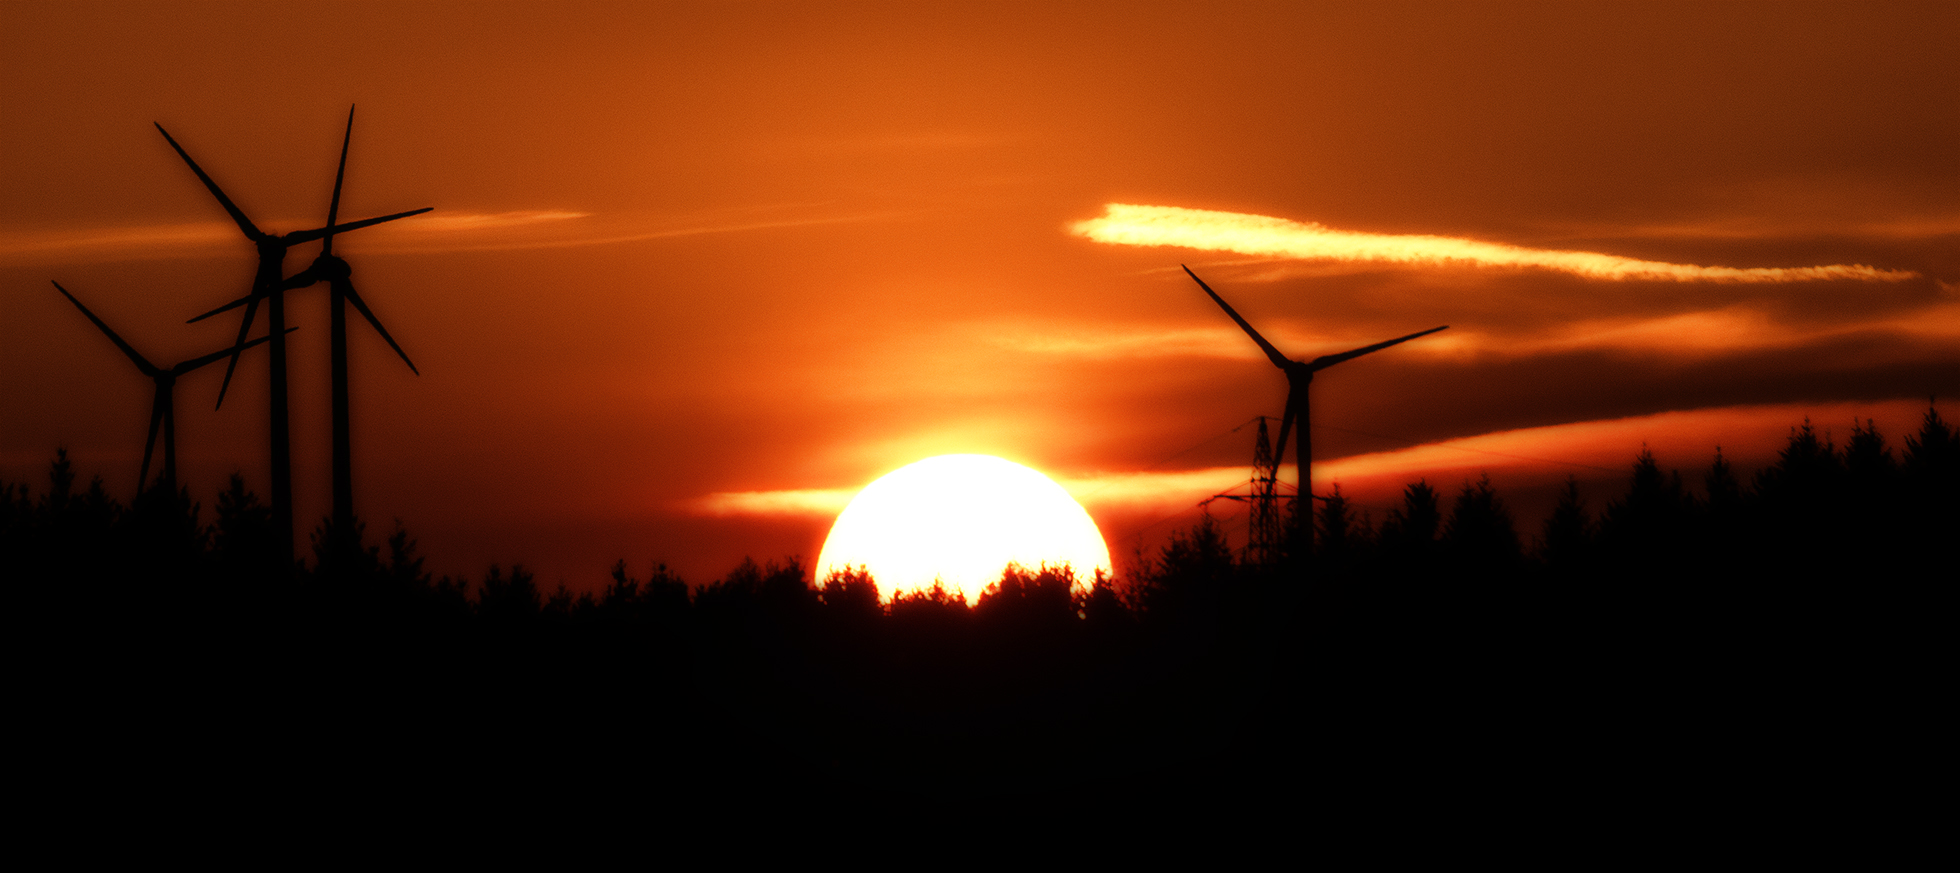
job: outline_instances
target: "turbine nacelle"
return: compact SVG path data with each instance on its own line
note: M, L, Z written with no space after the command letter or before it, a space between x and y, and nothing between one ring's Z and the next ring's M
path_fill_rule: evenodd
M330 254L321 254L310 266L308 271L321 280L332 282L342 282L351 279L351 268L345 260Z

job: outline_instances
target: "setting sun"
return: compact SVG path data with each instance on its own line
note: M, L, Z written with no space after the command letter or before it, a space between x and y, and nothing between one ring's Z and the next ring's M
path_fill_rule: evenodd
M1085 582L1097 570L1110 571L1109 552L1093 519L1063 488L1038 471L993 456L960 454L926 458L885 475L862 490L839 515L821 551L816 571L819 581L835 570L864 566L878 583L880 598L888 601L897 593L930 588L935 580L970 603L1013 562L1028 567L1068 564Z

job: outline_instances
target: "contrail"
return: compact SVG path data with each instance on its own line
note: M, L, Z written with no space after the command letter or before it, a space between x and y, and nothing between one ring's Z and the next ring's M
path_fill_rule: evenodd
M1863 265L1835 265L1789 268L1736 268L1647 261L1596 252L1538 249L1445 236L1381 234L1336 230L1319 224L1258 215L1162 206L1108 204L1102 217L1072 224L1070 231L1091 240L1113 245L1170 246L1280 258L1441 266L1529 267L1562 271L1592 279L1694 282L1771 283L1824 280L1901 281L1918 277L1915 272L1880 269Z

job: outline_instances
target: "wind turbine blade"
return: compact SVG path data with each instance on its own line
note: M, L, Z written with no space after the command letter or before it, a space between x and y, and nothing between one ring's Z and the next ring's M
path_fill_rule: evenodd
M432 211L434 207L426 207L420 209L343 224L292 233L283 237L288 245L292 245L326 237L333 234L341 233Z
M368 308L354 289L350 281L337 280L341 287L343 295L399 355L415 374L419 376L419 371L377 318Z
M328 231L323 240L322 256L331 255L333 238L333 227L337 219L337 212L344 179L345 165L351 141L351 132L355 108L350 104L350 109L330 205L327 225Z
M217 308L189 319L186 323L195 323L238 307L265 298L263 294L254 293L234 300Z
M153 407L143 459L139 474L138 491L139 495L147 482L147 475L152 459L158 432L161 429L164 409L160 393L153 403ZM159 392L169 389L159 388Z
M1372 345L1333 355L1319 357L1308 363L1312 370L1317 371L1351 359L1377 351L1426 335L1447 329L1445 325Z
M272 337L268 335L240 345L214 352L207 355L180 363L173 368L173 374L180 376L219 360L269 341ZM298 329L298 327L289 327L285 332L289 334Z
M1282 465L1288 443L1287 439L1293 426L1297 410L1295 390L1289 387L1289 392L1276 445L1273 452L1273 467L1276 476L1278 470Z
M248 238L256 242L266 238L265 234L255 227L245 215L160 124L156 122L155 126L228 212Z
M1275 365L1284 369L1292 362L1267 341L1228 304L1186 266L1180 265L1200 286L1236 323L1243 328L1265 352Z
M259 301L258 296L248 298L246 309L237 340L231 353L230 358L217 402L216 408L220 408L228 390L229 383L235 371L242 349L246 344L246 338L254 320Z
M77 307L128 356L145 375L155 376L161 371L145 359L91 311L57 282L53 282L54 286Z

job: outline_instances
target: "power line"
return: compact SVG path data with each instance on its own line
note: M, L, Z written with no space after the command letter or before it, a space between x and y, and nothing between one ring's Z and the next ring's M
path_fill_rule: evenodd
M1155 463L1109 481L1095 489L1084 494L1083 499L1093 496L1110 487L1154 470L1182 457L1238 432L1246 426L1259 420L1262 416L1254 416L1224 431L1215 434L1198 443L1178 452Z

